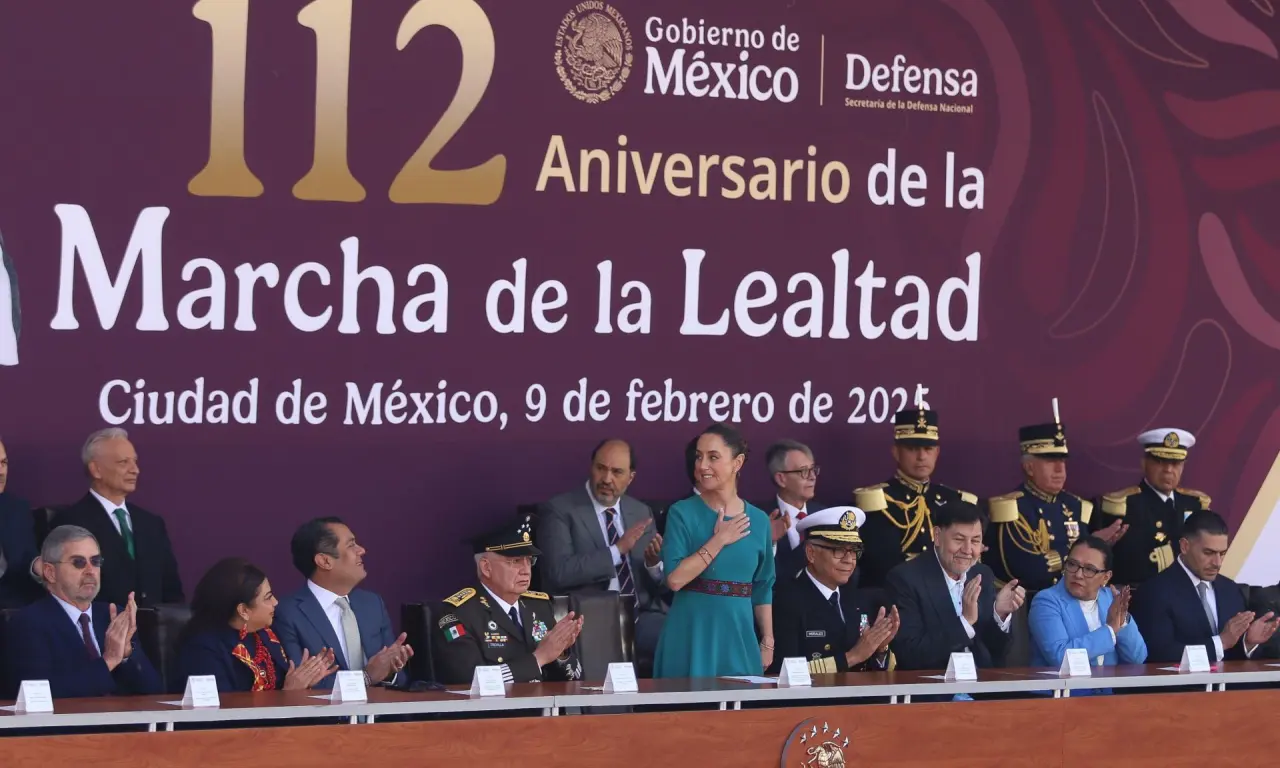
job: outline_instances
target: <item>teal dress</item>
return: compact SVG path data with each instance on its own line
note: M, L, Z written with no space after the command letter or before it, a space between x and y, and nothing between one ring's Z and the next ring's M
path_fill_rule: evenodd
M763 674L753 609L758 605L771 605L775 574L769 518L758 508L745 503L751 531L746 537L723 548L696 580L676 592L656 650L654 672L655 678L686 678ZM711 538L717 515L699 496L692 496L669 507L663 543L664 571L669 574L687 557L694 555Z

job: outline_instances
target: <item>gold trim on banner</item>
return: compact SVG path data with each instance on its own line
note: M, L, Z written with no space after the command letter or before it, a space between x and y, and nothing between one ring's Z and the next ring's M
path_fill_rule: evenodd
M1280 452L1276 457L1268 474L1238 529L1223 564L1222 572L1230 578L1235 579L1254 548L1271 515L1280 503Z

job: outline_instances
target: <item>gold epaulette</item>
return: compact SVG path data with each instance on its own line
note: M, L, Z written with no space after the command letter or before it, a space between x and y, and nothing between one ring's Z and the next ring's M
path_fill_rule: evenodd
M991 523L996 524L1011 523L1017 520L1020 515L1016 501L1024 495L1020 490L1011 493L993 497L988 500L988 512Z
M1115 517L1125 517L1127 513L1127 498L1140 492L1139 486L1132 486L1103 496L1101 500L1101 508L1103 513Z
M521 594L522 597L534 599L547 600L551 600L551 597L547 593L534 591L526 591Z
M978 497L974 494L961 490L956 490L963 502L976 505L978 502Z
M888 483L882 483L872 486L857 488L853 491L855 505L866 513L886 511L889 506L883 489L887 487Z
M1090 501L1084 499L1080 499L1081 505L1081 521L1086 525L1090 523L1091 518L1094 508L1094 504Z
M477 594L475 589L469 587L461 590L449 597L443 601L454 606L459 607Z
M1179 487L1175 488L1175 492L1185 495L1197 497L1200 501L1202 510L1207 510L1211 508L1211 497L1201 491Z

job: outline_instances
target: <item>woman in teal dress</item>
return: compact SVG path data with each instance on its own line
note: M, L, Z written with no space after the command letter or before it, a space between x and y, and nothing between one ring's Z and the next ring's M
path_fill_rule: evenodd
M735 430L721 423L709 427L697 438L694 471L698 494L673 505L668 511L663 544L663 557L668 586L676 592L655 653L655 678L680 678L759 675L771 664L773 653L772 596L775 577L768 515L738 497L737 480L747 454L747 444Z

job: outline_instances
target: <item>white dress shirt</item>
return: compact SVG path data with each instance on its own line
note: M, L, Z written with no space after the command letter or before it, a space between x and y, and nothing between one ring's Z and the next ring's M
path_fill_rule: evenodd
M807 512L807 504L799 508L797 508L782 500L781 497L775 497L778 510L789 519L791 524L786 533L790 545L793 550L799 547L800 543L800 535L796 527L799 515ZM773 542L773 552L776 557L777 550L777 542Z
M54 595L55 598L66 613L73 625L78 636L82 636L82 630L79 621L81 614L88 615L90 620L90 635L95 647L98 651L99 656L103 655L93 627L92 606L86 611L82 611L77 607Z
M942 566L939 558L939 565L944 576L950 596L956 611L956 615L960 618L963 627L970 640L976 636L975 628L963 617L963 595L967 578L967 571L957 580L952 578ZM1012 613L1002 621L997 612L993 611L993 615L998 626L1002 632L1008 633L1011 627ZM935 557L937 557L937 550L935 549Z
M587 486L588 496L594 508L604 540L607 544L610 538L609 531L609 522L606 510L611 508L615 510L614 523L619 539L626 534L621 509L621 500L611 507L606 507L599 502L591 491L591 485L589 480ZM646 570L655 582L661 582L663 577L663 569L662 560L654 566L645 565ZM622 562L622 555L616 545L608 545L615 570ZM612 591L619 591L620 585L615 571L615 575L609 582L608 589Z
M503 614L510 616L511 608L516 607L517 609L516 615L519 617L519 607L505 602L494 593L485 585L485 590L489 595L499 606ZM524 628L517 617L516 626L522 629Z
M1087 625L1089 632L1097 631L1103 624L1100 614L1098 602L1096 598L1093 601L1077 600ZM1107 625L1114 646L1117 641L1116 632L1110 625ZM1096 662L1096 666L1102 666L1104 657L1098 656Z
M102 496L90 488L90 492L96 500L97 499L104 509L113 526L116 528L117 532L123 534L121 530L119 521L113 511L121 508L124 512L124 517L132 532L134 528L130 513L126 503L122 503L118 505Z
M336 603L340 596L316 584L308 578L307 586L319 603L337 638L343 656L350 666L351 662L346 643L346 638L341 621L341 610Z
M844 620L843 608L839 603L839 589L831 589L827 587L814 577L807 567L805 573L820 592L825 600L830 601L831 595L837 595L837 606L843 623Z
M1214 626L1210 628L1216 630L1217 625L1221 623L1219 619L1215 593L1211 582L1206 582L1209 588L1207 592L1207 603L1214 617ZM1203 581L1190 570L1179 555L1177 561L1191 580L1196 592L1197 602L1200 602L1199 584ZM1217 656L1217 660L1221 661L1226 657L1220 634L1216 634L1212 637ZM1240 641L1243 645L1246 657L1251 656L1257 646L1251 648L1245 643L1242 636Z

